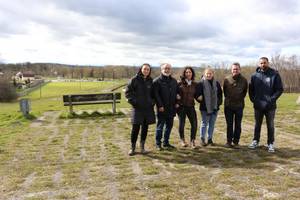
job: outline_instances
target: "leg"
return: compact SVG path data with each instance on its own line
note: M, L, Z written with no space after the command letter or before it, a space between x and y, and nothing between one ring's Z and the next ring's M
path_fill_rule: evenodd
M157 146L161 146L161 142L163 129L166 121L166 119L162 117L158 117L158 119L156 127L156 144Z
M173 126L173 122L174 120L173 115L172 117L168 117L166 120L166 127L164 133L164 142L163 140L164 145L169 145L169 139L171 131Z
M225 117L226 121L227 129L227 143L230 144L232 143L232 139L234 138L233 135L233 114L234 114L232 110L228 107L225 107L224 110Z
M200 134L201 140L205 140L205 138L207 127L208 121L207 112L205 111L201 111L201 119L202 117L201 121L200 130Z
M266 111L266 121L267 125L268 139L267 141L268 145L271 144L273 144L274 140L274 123L275 113L275 109L273 110Z
M147 125L145 120L142 126L141 137L140 145L141 151L141 153L146 153L145 147L145 143L147 135L148 129L148 123Z
M197 117L196 112L194 107L189 107L187 114L189 121L191 125L191 133L190 140L193 141L194 141L196 137L197 125Z
M179 123L179 135L181 140L184 140L185 139L184 134L185 121L186 117L186 112L184 107L181 107L178 113Z
M213 133L215 124L217 117L218 112L216 111L217 112L213 112L210 117L209 121L208 132L208 139L212 141L213 137Z
M131 138L131 148L129 152L128 151L128 155L133 156L135 152L136 147L136 143L140 127L140 125L138 124L134 124L132 125Z
M254 139L252 140L257 140L255 141L259 142L260 138L261 127L263 119L264 113L265 112L255 109L255 124L254 135Z
M234 144L238 144L240 139L241 131L241 126L243 114L243 108L240 108L235 111L235 124L234 122L235 127L233 137L233 142Z

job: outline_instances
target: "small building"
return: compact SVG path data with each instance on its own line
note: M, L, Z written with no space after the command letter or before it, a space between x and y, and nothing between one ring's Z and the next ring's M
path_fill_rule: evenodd
M34 81L35 77L35 76L34 72L30 71L26 71L28 72L23 72L22 75L22 80L25 81L26 81L30 80L31 81L29 82Z

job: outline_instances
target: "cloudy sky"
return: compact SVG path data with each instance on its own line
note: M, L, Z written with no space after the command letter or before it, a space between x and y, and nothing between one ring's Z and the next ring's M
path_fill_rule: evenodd
M0 0L0 62L10 63L21 62L50 62L70 64L98 65L111 64L119 64L138 65L145 62L155 65L165 62L169 62L175 66L208 64L238 61L244 64L255 62L260 56L271 56L277 53L289 55L295 54L300 56L300 3L296 0L208 0L78 0L9 0Z

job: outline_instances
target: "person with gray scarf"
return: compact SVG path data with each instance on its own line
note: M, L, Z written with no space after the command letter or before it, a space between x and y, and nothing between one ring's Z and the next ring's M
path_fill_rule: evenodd
M204 74L201 80L198 84L196 90L197 101L200 103L200 109L202 120L201 118L200 133L201 142L202 146L210 145L214 146L213 139L213 133L216 120L219 108L222 103L222 90L219 82L214 79L214 73L213 69L209 68L205 68ZM205 139L205 137L206 139L206 130L208 133L208 137L207 144ZM207 130L208 127L208 132Z

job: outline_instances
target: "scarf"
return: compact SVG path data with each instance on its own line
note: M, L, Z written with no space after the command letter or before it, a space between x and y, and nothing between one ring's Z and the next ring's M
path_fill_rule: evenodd
M212 84L211 85L210 81L204 78L203 79L203 90L204 96L207 112L209 114L213 113L216 109L217 111L217 85L215 80L212 80Z

